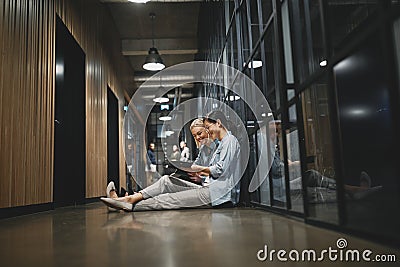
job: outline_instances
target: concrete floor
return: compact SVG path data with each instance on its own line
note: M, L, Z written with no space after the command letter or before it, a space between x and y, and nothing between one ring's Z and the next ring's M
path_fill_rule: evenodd
M160 211L129 213L119 212L110 214L100 202L80 206L61 208L51 211L13 218L0 220L0 248L1 266L150 266L174 267L179 266L200 266L204 267L223 266L367 266L399 266L400 250L380 245L344 234L311 226L297 221L256 209L241 209ZM347 249L356 249L361 252L368 248L372 251L371 258L378 254L396 254L397 263L375 263L340 261L330 261L327 253L322 262L299 261L290 261L289 254L291 250L298 250L301 257L303 249L314 249L318 257L323 249L338 249L336 241L343 237L347 242ZM258 260L257 255L258 251L268 245L268 253L273 249L277 250L285 249L287 262L280 261L275 252L272 263L269 259L262 261ZM347 252L344 248L338 251ZM292 258L296 255L293 251ZM265 255L261 252L260 257Z

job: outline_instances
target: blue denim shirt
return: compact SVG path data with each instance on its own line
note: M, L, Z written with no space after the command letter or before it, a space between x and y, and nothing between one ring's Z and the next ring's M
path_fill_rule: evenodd
M219 143L218 139L213 141L215 142L211 142L209 146L205 145L204 144L200 146L198 155L193 164L201 166L209 166L210 161L212 156L216 149Z
M209 166L211 175L210 191L211 201L212 206L215 206L224 203L228 201L232 201L231 191L240 179L239 175L240 165L239 167L240 146L238 140L229 132L221 141L211 158Z

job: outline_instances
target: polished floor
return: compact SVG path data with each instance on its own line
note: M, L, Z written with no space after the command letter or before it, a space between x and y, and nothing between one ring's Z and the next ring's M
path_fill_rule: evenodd
M400 251L391 247L387 247L344 234L308 225L302 222L255 209L238 209L162 211L128 213L120 212L109 213L100 202L73 207L60 208L52 211L0 220L0 266L87 266L142 266L151 267L200 266L204 267L223 266L366 266L399 266ZM376 255L395 255L397 262L388 262L377 264L377 262L354 261L338 258L341 252L344 256L347 249L357 250L361 253L367 249L372 250L371 259ZM317 259L324 255L320 263L308 260L304 250L314 250L317 254ZM337 249L336 254L332 250L331 259L321 251ZM278 259L277 252L270 257L272 250L285 250ZM293 250L298 251L299 261L295 260L297 254ZM264 259L266 247L268 257ZM341 243L336 243L342 237ZM300 256L305 255L304 261Z

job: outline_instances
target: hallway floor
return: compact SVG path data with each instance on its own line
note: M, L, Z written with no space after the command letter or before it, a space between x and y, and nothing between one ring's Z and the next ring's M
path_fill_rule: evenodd
M345 256L347 249L357 250L361 253L367 249L372 250L371 259L378 254L396 254L397 263L381 262L380 266L399 266L400 251L340 233L311 226L301 222L256 209L236 209L163 211L128 213L120 212L109 213L104 205L99 202L80 206L61 208L46 212L0 220L0 248L1 266L116 266L142 266L151 267L200 266L204 267L223 266L338 266L378 266L376 262L352 262L341 260L331 261L325 252L323 262L300 261L304 249L316 251L318 259L324 249L337 249L337 239L344 238L348 245L335 254L339 257L341 250ZM260 261L257 256L258 251L265 249L266 244L269 255L272 250L286 250L286 255L281 254L281 258L287 258L287 262L279 261L276 251L272 256L273 260ZM293 250L298 250L300 262L295 262L296 254ZM259 258L265 257L265 253L260 251Z

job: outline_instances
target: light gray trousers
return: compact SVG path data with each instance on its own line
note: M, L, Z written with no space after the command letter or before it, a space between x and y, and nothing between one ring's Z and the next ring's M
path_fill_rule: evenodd
M211 201L209 187L207 186L202 186L183 180L170 176L164 174L158 181L139 192L143 195L144 199L135 205L133 211L156 210L176 209L185 208L193 208L195 207L200 208L211 207Z

